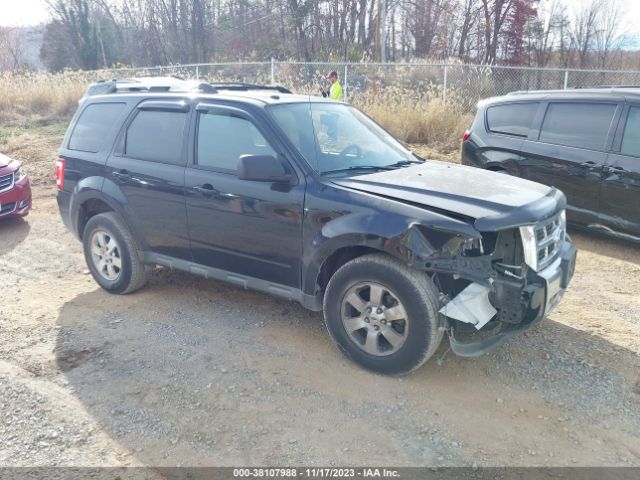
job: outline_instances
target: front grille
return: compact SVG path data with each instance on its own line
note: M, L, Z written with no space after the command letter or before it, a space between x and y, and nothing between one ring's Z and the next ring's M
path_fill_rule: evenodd
M13 185L13 173L11 173L7 175L0 176L0 192L2 192L11 189Z
M565 232L566 226L560 214L559 214L545 221L538 223L534 228L536 239L538 262L538 270L542 270L556 259L565 236Z
M0 208L0 216L7 215L11 213L15 210L16 206L16 203L5 203L7 204L2 204Z

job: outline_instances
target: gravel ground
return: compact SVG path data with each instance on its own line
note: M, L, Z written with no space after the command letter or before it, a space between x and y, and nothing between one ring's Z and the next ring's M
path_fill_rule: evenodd
M640 296L640 249L631 245L575 232L573 236L580 251L576 275L567 296L550 318L490 355L468 361L454 356L444 343L435 358L408 378L388 378L363 371L342 357L330 341L319 314L306 311L299 305L185 274L157 269L146 288L129 296L112 296L99 289L85 269L80 245L61 224L52 187L39 165L50 167L51 146L39 147L37 142L13 142L3 150L26 161L26 169L35 179L35 209L26 220L0 222L0 412L0 466L66 465L73 466L403 465L555 466L640 465Z

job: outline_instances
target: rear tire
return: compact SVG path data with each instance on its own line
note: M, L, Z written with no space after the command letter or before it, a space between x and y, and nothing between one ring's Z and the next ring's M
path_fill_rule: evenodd
M355 259L345 264L331 277L324 296L324 315L327 328L333 340L341 351L349 358L366 369L385 374L404 375L418 368L434 354L441 342L444 330L438 326L438 291L426 274L410 268L386 254L369 254Z
M114 212L106 212L94 216L86 224L83 234L83 246L86 263L95 281L104 289L111 293L118 294L127 294L139 289L147 283L147 269L139 257L137 245L131 233L120 216Z

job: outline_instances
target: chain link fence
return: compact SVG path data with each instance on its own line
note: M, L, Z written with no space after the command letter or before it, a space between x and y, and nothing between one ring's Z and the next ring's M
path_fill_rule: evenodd
M438 95L445 99L454 98L469 112L473 111L478 101L484 98L502 95L515 91L640 85L640 71L589 70L517 67L457 64L401 63L369 63L285 62L272 60L267 62L217 63L168 66L145 68L129 68L110 70L109 74L115 77L158 76L176 76L214 82L238 82L282 85L298 93L317 94L322 86L326 86L325 76L328 71L337 71L348 101L364 93L372 93L391 88L423 94Z

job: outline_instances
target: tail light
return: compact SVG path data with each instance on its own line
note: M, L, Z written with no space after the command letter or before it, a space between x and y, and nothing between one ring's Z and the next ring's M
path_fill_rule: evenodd
M62 158L57 158L55 165L55 173L57 188L60 190L62 190L64 186L64 180L66 160Z
M470 130L466 130L463 135L463 141L465 141L470 137L471 133L471 131Z

